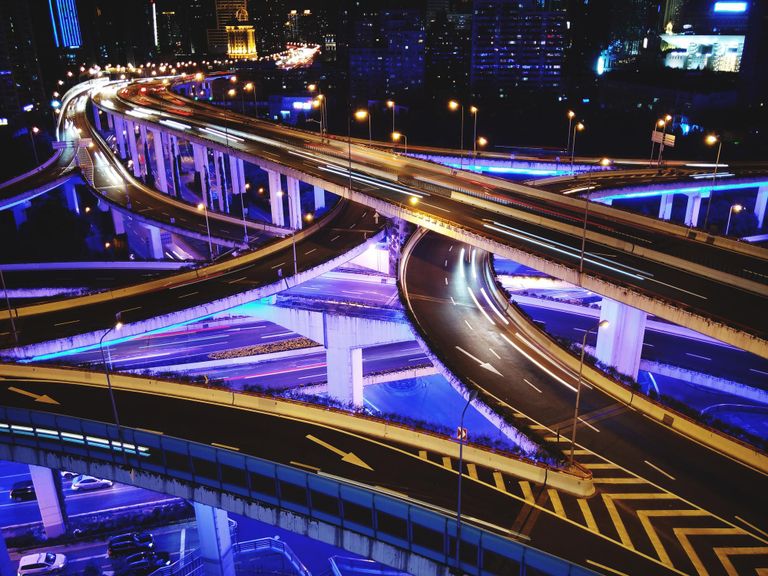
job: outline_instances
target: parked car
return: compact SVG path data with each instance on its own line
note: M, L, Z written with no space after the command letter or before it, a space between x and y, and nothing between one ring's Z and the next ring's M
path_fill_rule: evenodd
M108 543L108 554L111 558L124 556L145 551L151 551L154 547L154 542L153 535L148 532L131 532L111 538Z
M76 491L79 490L92 490L110 487L114 484L111 480L101 479L86 475L77 475L72 481L71 489Z
M161 552L145 551L134 554L125 557L122 562L118 574L126 576L145 576L160 568L171 564L170 555L168 552Z
M60 554L56 554L49 552L42 552L23 556L20 560L18 568L18 576L28 576L50 574L62 571L67 563L66 555Z
M15 482L10 491L10 498L14 501L23 501L34 500L36 499L36 495L33 483L31 480Z

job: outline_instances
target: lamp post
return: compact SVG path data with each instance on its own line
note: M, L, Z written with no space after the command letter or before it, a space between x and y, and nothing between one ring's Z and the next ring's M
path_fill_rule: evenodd
M391 135L392 141L397 142L402 139L404 142L404 154L408 155L407 154L407 137L405 134L395 131L393 131Z
M725 232L725 236L728 236L731 220L732 214L741 212L744 207L740 204L735 204L730 206L729 211Z
M37 126L33 126L32 128L28 130L28 134L29 134L35 160L35 166L39 165L39 161L36 143L34 136L38 134L40 130Z
M470 112L473 116L473 126L474 124L473 131L473 156L476 157L477 153L477 146L478 142L477 135L477 126L478 108L474 106L470 106Z
M212 248L212 243L209 222L207 206L202 202L197 205L197 211L204 211L207 232L209 249L209 261L213 259Z
M576 137L577 133L584 130L586 126L582 122L578 122L573 128L573 131L571 147L571 157L570 161L571 165L571 175L574 175L574 167L575 147Z
M256 96L256 92L254 84L251 82L249 82L244 85L244 91L252 92L253 94L254 108L254 116L256 116L257 104Z
M317 84L313 83L307 86L308 91L311 93L317 92L316 100L320 103L321 121L321 138L324 138L325 134L327 130L327 107L325 95L322 92Z
M657 131L658 133L658 129L664 126L666 122L662 119L658 119L654 124L651 143L652 143L651 151L649 161L649 167L652 166L654 153L655 149L655 142L653 137Z
M396 105L395 101L391 100L387 100L386 103L387 108L391 109L392 113L392 131L394 134L395 130L395 121Z
M110 367L105 356L104 347L104 338L113 330L119 331L123 325L118 316L115 324L105 331L101 337L99 343L102 359L105 371L106 380L112 409L114 422L118 429L118 434L120 429L120 424L118 412L111 383L110 374Z
M461 414L459 428L457 432L457 437L459 444L458 484L457 491L457 525L455 555L455 566L457 573L460 573L460 552L461 530L461 506L462 488L463 466L463 446L467 436L464 426L464 419L466 412L472 401L476 399L478 391L474 390L469 391L467 401Z
M663 123L661 124L662 130L662 139L659 145L659 152L657 165L661 167L662 160L662 156L664 148L664 137L666 134L666 128L668 124L672 119L672 115L671 117L668 113L663 119Z
M460 109L460 170L463 164L463 155L464 133L464 105L455 100L450 100L448 104L449 110L454 111Z
M244 241L247 245L249 241L248 235L247 224L244 209L244 200L243 195L245 191L241 190L240 194L241 212L243 222L244 236ZM232 162L232 157L228 133L229 121L229 116L225 111L225 119L224 123L225 129L225 144L228 151L229 161ZM228 90L227 94L230 98L236 96L236 90L233 88ZM220 193L225 195L225 191L220 184ZM241 103L245 103L242 97L243 93L241 91ZM233 179L232 184L233 194L235 186ZM208 218L206 209L206 223L208 224ZM210 230L208 230L209 238L209 244L210 242ZM241 110L244 115L244 104Z
M580 357L580 362L578 376L577 392L575 404L571 438L571 445L569 457L569 465L573 465L576 434L581 392L584 360L586 342L588 334L595 330L608 327L610 322L607 320L600 320L596 325L584 332Z
M575 112L571 110L567 111L568 123L568 128L567 139L566 154L568 154L570 150L571 138L571 133L572 123L575 116Z
M710 209L713 201L714 190L722 147L722 139L718 136L714 134L710 134L705 139L705 143L711 146L717 143L718 145L715 166L713 174L711 188L703 227L706 231Z
M354 114L355 120L362 121L367 119L368 123L368 127L369 143L373 142L372 141L371 120L371 116L370 112L366 109L357 109Z

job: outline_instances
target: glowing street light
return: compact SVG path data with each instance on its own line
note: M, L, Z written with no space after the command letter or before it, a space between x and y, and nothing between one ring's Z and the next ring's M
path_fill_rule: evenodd
M368 120L369 143L372 142L371 120L371 116L368 110L364 109L359 109L355 111L354 116L356 120L361 121Z
M576 115L574 111L570 110L567 112L568 122L568 129L567 140L566 155L570 151L571 137L571 132L572 124L573 120Z
M722 139L718 136L714 134L709 134L705 139L705 143L710 146L717 144L718 145L716 157L715 167L713 173L711 188L703 226L706 232L710 208L713 202L714 191L717 174L722 147ZM730 219L730 212L729 217Z
M256 93L255 86L253 82L249 82L244 85L243 89L248 92L252 92L253 96L254 106L254 115L256 115L257 106Z
M725 236L728 236L729 232L732 214L737 213L737 214L743 210L743 206L740 204L735 204L730 206L729 211L725 232Z
M571 175L575 174L574 173L574 165L575 147L576 137L577 133L584 130L586 126L582 122L578 122L573 128L572 140L571 149Z
M207 206L202 202L197 204L197 210L204 212L207 232L209 249L209 260L213 259L212 243L209 222Z
M402 139L404 142L404 154L407 154L407 139L406 135L400 132L394 131L393 131L391 135L391 137L394 142L398 142Z
M394 134L395 130L395 121L396 105L395 101L391 100L386 100L386 104L387 108L391 109L392 113L392 131Z
M477 126L478 108L475 106L471 106L469 109L470 113L474 116L473 140L473 156L476 156L477 152L478 139L477 138Z
M99 342L99 347L101 352L102 360L104 367L109 397L110 399L114 422L118 430L118 436L121 437L120 430L120 422L117 408L110 377L110 370L111 358L107 361L104 348L104 340L107 335L114 330L119 332L123 326L123 324L120 319L120 312L116 316L116 320L115 324L105 331L102 335ZM121 447L125 455L124 447L121 441ZM107 357L109 354L109 349L107 343Z

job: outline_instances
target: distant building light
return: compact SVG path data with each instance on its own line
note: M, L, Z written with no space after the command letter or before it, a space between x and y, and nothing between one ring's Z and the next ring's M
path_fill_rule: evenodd
M30 112L34 109L34 105L33 104L30 104L23 106L23 108L22 108L24 112Z
M605 71L605 57L601 55L598 58L596 66L596 72L598 76L602 75Z
M586 103L590 103L590 98L582 98L582 102L586 104Z
M0 126L7 126L8 124L8 118L0 117Z
M311 101L294 101L292 104L293 109L296 110L309 110L313 107Z
M61 106L61 102L59 100L55 99L52 99L50 103L51 107L57 109L55 108L59 108Z
M720 12L741 13L746 12L748 7L748 2L743 2L719 1L714 3L714 12Z

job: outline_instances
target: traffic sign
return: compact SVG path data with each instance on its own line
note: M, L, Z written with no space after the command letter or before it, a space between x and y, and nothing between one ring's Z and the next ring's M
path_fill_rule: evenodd
M663 142L663 145L667 147L674 147L675 143L675 136L672 134L668 134L655 130L652 133L652 142L660 144Z
M468 431L466 427L457 427L457 439L463 442L467 440L468 435Z

